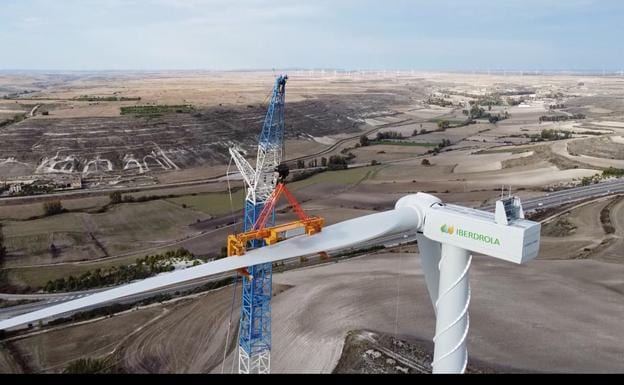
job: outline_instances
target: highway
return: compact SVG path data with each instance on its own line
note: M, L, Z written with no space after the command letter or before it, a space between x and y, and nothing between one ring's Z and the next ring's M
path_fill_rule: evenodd
M543 196L526 199L522 202L525 213L538 209L550 208L591 198L597 198L618 193L624 193L624 178L621 178L587 186L573 188L549 193ZM79 298L90 294L109 289L107 288L101 288L86 291L67 293L35 294L2 294L1 298L8 300L39 300L41 301L10 307L0 308L0 319L4 319L35 310L51 305ZM233 272L208 277L198 280L135 295L124 298L115 302L124 304L138 302L156 295L190 290L210 282L237 275ZM416 240L416 233L410 232L371 240L359 245L358 249L364 249L379 245L387 247L393 247L405 243L410 243ZM302 267L299 258L293 258L284 261L284 267L280 266L280 270L287 270ZM334 257L348 251L355 250L353 248L332 251L329 255ZM494 211L494 205L478 207L486 211ZM336 258L331 258L328 263L336 262Z
M620 178L586 186L577 187L559 191L548 193L544 196L531 198L521 201L525 212L531 211L539 209L555 207L591 198L596 198L612 194L620 193L624 193L624 178ZM480 207L480 208L487 211L493 211L495 206L491 205Z

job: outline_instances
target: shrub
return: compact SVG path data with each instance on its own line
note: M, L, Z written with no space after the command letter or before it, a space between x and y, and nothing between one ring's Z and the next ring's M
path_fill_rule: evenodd
M331 170L347 169L347 158L343 157L339 155L333 155L329 157L328 168Z
M117 191L113 192L109 195L111 205L112 204L117 204L122 202L122 196L121 192Z
M62 206L62 204L60 200L56 200L52 201L49 201L44 203L43 207L45 216L49 216L59 214L63 212L64 210Z
M447 120L443 120L438 122L438 128L443 129L449 128L450 126L450 122Z

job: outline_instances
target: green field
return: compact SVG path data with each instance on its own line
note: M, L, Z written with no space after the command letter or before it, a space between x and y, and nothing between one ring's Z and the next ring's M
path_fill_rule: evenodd
M206 216L189 209L185 209L165 200L155 200L150 202L123 204L117 205L106 213L91 215L96 231L96 235L112 255L133 250L138 246L142 247L155 240L160 241L179 239L189 232L185 228L189 225L206 218Z
M45 268L37 267L15 268L7 268L7 274L9 283L18 286L28 286L35 288L44 286L48 281L67 277L70 275L78 276L87 271L99 268L109 268L114 266L127 265L135 263L136 259L149 255L159 254L171 250L176 250L180 247L174 246L153 249L149 252L139 252L124 257L114 258L102 261L98 261L75 264L66 264L46 266Z
M4 221L2 230L6 243L13 237L35 236L41 234L49 234L52 232L81 232L83 227L80 218L80 214L69 213L47 217L39 219L26 221Z
M243 209L243 202L245 197L243 188L232 193L232 200L230 203L230 196L227 192L219 193L208 193L171 198L166 200L180 206L185 205L190 208L194 209L213 216L218 216L230 214L232 210L237 211Z
M166 200L155 200L142 203L129 203L116 205L107 212L98 214L84 213L68 213L27 221L4 221L2 230L9 255L22 256L19 264L32 264L57 262L69 259L76 260L102 258L102 253L89 235L91 231L111 256L155 245L154 241L161 242L179 239L193 232L187 226L208 217L202 213L176 205ZM53 262L50 251L50 243L62 247L62 253ZM8 266L18 266L14 260Z
M313 185L322 183L345 184L343 185L353 184L369 178L375 173L379 171L383 166L374 166L372 167L360 167L351 169L332 171L326 171L303 180L291 183L288 185L290 190L295 191Z
M17 205L0 205L0 220L25 220L34 217L40 216L44 213L42 201L35 203L29 203ZM78 211L82 210L87 211L95 211L107 204L110 200L108 196L93 196L91 197L87 197L61 200L64 208L70 211Z
M98 101L110 102L123 101L140 101L142 97L131 97L109 96L96 96L82 95L82 96L74 98L75 100L82 101L87 101L91 102Z
M429 120L429 122L434 123L438 123L442 121L448 121L452 125L458 125L466 123L466 119L464 118L458 118L455 116L441 116L439 117L433 118Z
M194 107L190 105L144 105L142 106L136 106L120 107L121 115L127 115L132 114L141 116L158 115L168 113L189 113L194 111Z
M389 145L410 146L431 147L433 147L432 148L437 146L437 144L431 143L426 143L416 142L406 141L382 140L378 141L376 140L370 142L370 145Z

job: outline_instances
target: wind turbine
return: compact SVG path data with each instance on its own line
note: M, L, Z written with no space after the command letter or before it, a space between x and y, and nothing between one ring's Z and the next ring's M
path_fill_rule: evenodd
M495 213L444 203L436 197L424 192L405 196L398 200L394 209L349 220L325 227L322 232L312 235L300 235L275 244L252 250L241 256L226 258L182 270L164 274L0 321L0 330L5 330L36 321L48 319L67 313L109 302L128 296L258 264L270 263L300 256L315 254L348 247L384 236L416 231L427 289L435 309L436 323L434 358L432 365L434 373L461 373L465 371L468 359L466 340L469 327L468 309L470 300L470 290L468 276L473 252L483 254L514 263L522 264L536 257L539 250L540 224L525 219L520 200L515 197L497 200Z

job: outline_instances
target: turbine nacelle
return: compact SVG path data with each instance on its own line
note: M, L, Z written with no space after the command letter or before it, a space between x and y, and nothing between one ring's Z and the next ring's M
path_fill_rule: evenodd
M483 254L514 263L524 263L538 256L541 225L536 222L524 219L519 198L497 201L497 209L495 214L488 212L456 205L445 204L438 198L432 195L424 193L418 193L400 198L394 208L408 207L413 209L417 226L417 231L423 233L425 237L433 241L456 246L477 253ZM511 210L507 208L507 216L504 208L507 201L507 206L513 206L517 215L513 215Z

